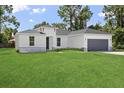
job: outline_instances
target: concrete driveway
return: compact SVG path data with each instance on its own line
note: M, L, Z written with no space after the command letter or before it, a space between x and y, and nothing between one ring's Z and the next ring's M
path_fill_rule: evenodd
M105 52L103 53L112 54L119 55L123 55L124 57L124 52Z

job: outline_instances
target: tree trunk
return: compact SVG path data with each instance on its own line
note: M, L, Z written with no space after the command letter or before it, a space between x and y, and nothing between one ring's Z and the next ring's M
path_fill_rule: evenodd
M2 24L0 20L0 34L2 31ZM1 17L0 19L1 21Z
M70 8L70 28L71 32L73 29L73 25L72 21L73 19L72 10Z
M70 29L72 32L73 25L72 20L72 16L70 14Z
M87 20L84 20L83 23L84 24L83 28L86 29L87 27Z

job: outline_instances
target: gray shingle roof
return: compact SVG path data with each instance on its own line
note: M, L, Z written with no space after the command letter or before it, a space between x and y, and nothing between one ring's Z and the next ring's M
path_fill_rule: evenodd
M57 35L67 35L71 32L70 31L57 29L56 32Z
M85 29L85 33L89 33L100 34L112 34L110 33L106 32L102 30L98 30L90 29Z
M103 31L91 29L85 29L74 31L63 30L57 29L56 32L57 35L72 35L77 34L86 33L99 34L110 34L110 33ZM32 29L28 29L30 30L27 30L19 32L20 33L37 33L44 34L46 33L40 32L39 31Z
M104 31L91 29L84 29L80 30L74 31L60 30L57 30L56 34L59 35L69 35L67 34L72 35L77 34L86 33L99 34L111 34L109 33Z
M46 34L42 32L38 32L37 30L31 29L27 29L29 30L22 31L18 33L35 33Z
M70 35L79 34L84 33L85 30L79 30L75 31L70 31Z

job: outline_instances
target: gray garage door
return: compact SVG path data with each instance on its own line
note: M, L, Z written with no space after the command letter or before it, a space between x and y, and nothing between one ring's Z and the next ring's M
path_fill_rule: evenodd
M108 51L108 40L106 39L88 39L88 51Z

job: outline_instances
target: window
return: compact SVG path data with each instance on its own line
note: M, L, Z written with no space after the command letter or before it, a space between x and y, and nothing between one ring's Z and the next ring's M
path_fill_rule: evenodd
M61 46L61 38L57 38L57 46Z
M34 36L30 36L29 39L29 44L30 46L34 46Z

